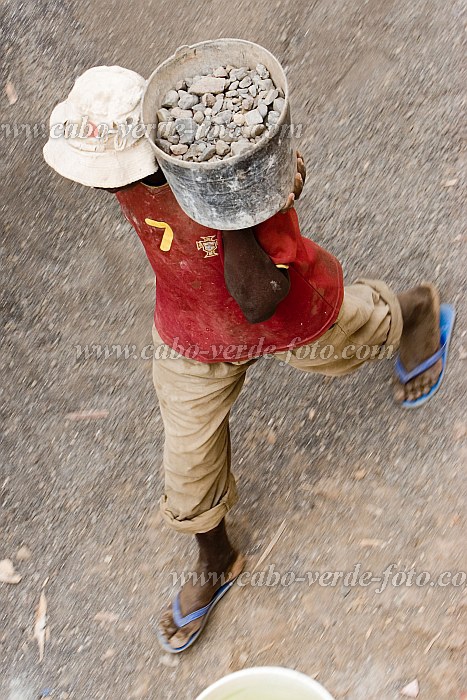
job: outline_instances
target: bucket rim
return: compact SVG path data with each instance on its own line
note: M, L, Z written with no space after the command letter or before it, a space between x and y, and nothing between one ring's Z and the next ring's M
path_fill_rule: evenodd
M208 697L207 693L213 691L221 689L228 681L250 676L254 673L257 677L265 676L269 673L279 672L282 676L306 682L310 690L313 690L322 695L322 700L334 700L330 693L320 683L299 671L285 667L277 666L261 666L246 668L241 670L227 675L215 682L203 691L195 700L204 700Z
M286 72L282 65L275 55L270 51L261 45L247 40L233 37L221 37L178 47L173 54L163 61L151 74L147 80L141 102L140 115L141 121L146 129L147 125L144 116L147 92L152 82L163 68L181 58L182 55L200 47L226 42L233 42L256 47L267 53L281 70L284 80L284 95L285 103L279 119L268 134L259 142L254 144L245 152L228 158L229 163L236 163L255 152L260 150L273 140L279 130L285 123L285 119L290 105L288 80ZM222 168L224 164L223 160L211 162L191 162L181 160L163 151L155 142L151 134L146 135L157 156L161 153L160 158L180 167L188 169L214 170Z

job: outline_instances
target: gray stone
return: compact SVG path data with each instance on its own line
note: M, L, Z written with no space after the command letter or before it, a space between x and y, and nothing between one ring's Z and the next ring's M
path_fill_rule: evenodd
M253 108L254 102L253 98L252 97L248 97L242 100L242 108L245 110L250 110Z
M267 105L269 105L273 103L276 98L278 98L278 92L276 89L273 89L269 90L265 96L264 95L263 102Z
M273 110L281 114L285 106L285 99L281 97L276 97L278 98L274 99L273 106Z
M162 150L166 153L169 154L171 153L171 144L168 140L164 139L156 139L156 145Z
M236 90L239 86L239 81L237 80L233 80L235 81L231 81L229 85L229 90Z
M261 102L258 105L257 110L263 119L265 118L268 112L268 108L267 105Z
M231 152L234 157L243 153L251 148L250 142L246 139L241 139L232 143L231 148Z
M263 123L263 117L260 112L259 109L256 109L245 113L245 116L246 122L248 126L252 126L255 124L259 124Z
M212 140L213 141L219 138L220 134L221 127L220 126L215 124L209 130L207 134L207 139L211 141Z
M190 118L177 118L174 123L175 129L175 131L179 134L192 127L192 123L194 120Z
M201 102L197 102L191 109L193 112L194 113L197 111L205 112L206 106Z
M172 144L178 144L180 140L179 135L175 133L172 135L167 137L167 140Z
M191 145L188 150L183 156L183 160L194 160L199 154L197 150L195 145Z
M225 86L226 80L222 77L217 77L205 76L201 77L199 81L193 83L189 88L189 92L196 95L203 95L207 93L216 94L223 93Z
M247 88L251 86L252 85L252 81L251 77L247 75L246 77L242 79L239 83L239 87L242 88Z
M267 118L267 123L270 125L274 125L279 121L280 115L277 111L272 110L268 113Z
M267 127L263 124L257 124L253 126L252 126L250 132L251 130L251 137L256 137L260 136L265 132L266 128Z
M201 98L201 102L207 107L211 108L215 103L216 101L216 97L211 93L205 93Z
M199 101L197 96L182 90L178 91L179 96L178 107L183 110L187 110L190 109Z
M224 131L223 136L223 141L230 144L235 141L237 140L237 136L235 134L234 129L230 128L229 128Z
M213 145L209 145L200 156L199 158L200 162L204 162L216 155L216 147Z
M229 98L234 98L238 96L238 94L237 90L228 90L225 94L226 97Z
M229 124L232 119L232 111L230 110L224 110L220 112L219 112L217 116L213 119L214 123L219 124Z
M164 107L169 108L174 107L178 104L179 96L177 91L175 90L170 90L165 96L162 102L162 107Z
M241 126L243 126L245 123L245 115L241 113L240 113L233 115L233 121L236 125Z
M171 148L171 152L176 156L185 154L188 150L188 145L184 144L176 144L178 145L173 145L169 148Z
M219 140L216 145L216 153L220 156L224 156L228 153L230 152L230 145L225 142L226 141L220 140Z
M212 109L211 107L207 107L204 112L206 117L209 117L212 113Z
M157 127L157 138L163 138L167 139L171 135L175 134L175 122L171 121L172 122L160 122Z
M212 115L216 115L217 114L222 110L223 104L223 98L221 99L216 101L212 108Z
M215 77L227 78L228 77L228 73L225 67L221 66L220 66L213 71L214 78Z
M258 64L256 67L256 71L260 77L260 78L265 79L269 78L269 72L266 67L262 64Z
M175 107L171 110L172 117L176 119L185 118L192 118L193 114L191 110L182 110L179 106Z
M159 109L156 114L158 122L167 122L171 121L172 117L171 110L164 108Z
M268 78L263 80L263 79L259 81L258 86L259 90L263 90L268 91L272 89L275 89L275 87L272 80Z
M242 136L246 138L250 138L251 136L251 129L252 127L246 125L242 127L241 132Z
M194 120L195 119L177 119L175 122L175 129L180 137L180 143L185 144L191 144L195 140L195 136L198 126Z
M236 80L240 81L244 79L247 75L248 74L248 70L246 68L243 67L239 68L235 68L229 73L231 80Z
M248 90L249 92L252 97L256 97L258 93L257 86L255 85L251 85Z
M194 120L197 124L201 124L203 123L205 118L204 114L200 111L196 111L193 118Z
M190 145L194 142L196 134L196 131L187 131L182 134L180 134L179 141L180 144L186 144Z
M186 90L187 85L186 84L185 80L181 80L177 82L175 86L175 90L179 91L180 90Z
M195 136L195 140L198 141L206 138L208 133L211 126L210 124L201 124L196 131Z

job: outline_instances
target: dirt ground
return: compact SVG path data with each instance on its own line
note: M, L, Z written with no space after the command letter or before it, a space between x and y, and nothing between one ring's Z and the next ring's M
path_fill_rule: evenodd
M341 382L303 376L266 359L255 365L232 417L234 462L242 500L228 518L233 539L254 563L280 533L263 566L306 579L289 585L236 587L214 613L201 641L183 657L167 657L156 644L152 624L168 597L174 594L170 572L183 570L194 553L192 540L162 526L156 505L161 492L160 462L163 432L152 384L150 360L77 358L76 345L149 345L154 288L151 272L139 243L110 195L85 189L56 176L41 160L42 138L1 136L2 314L2 450L0 478L0 560L10 558L23 579L17 585L0 584L0 700L115 700L193 700L205 686L231 671L255 665L284 665L314 676L340 700L396 700L405 685L418 679L421 700L464 700L467 696L466 653L466 586L390 586L378 595L372 586L308 584L305 573L361 570L380 575L387 568L431 573L466 571L466 377L465 296L466 284L465 185L462 120L466 76L461 64L466 22L462 0L340 0L279 2L232 0L121 2L5 0L1 1L1 124L46 123L52 106L65 97L77 75L94 64L118 63L147 75L179 45L219 36L239 36L268 46L288 68L294 121L304 126L298 144L307 159L309 178L298 208L303 231L336 254L344 263L347 282L360 275L383 277L398 290L428 278L439 283L443 298L457 304L458 318L446 383L437 398L420 412L403 412L391 401L391 362L379 363ZM42 585L45 579L50 637L41 665L32 631ZM85 410L109 412L107 417L75 421L66 414ZM11 106L2 90L10 79L19 97Z

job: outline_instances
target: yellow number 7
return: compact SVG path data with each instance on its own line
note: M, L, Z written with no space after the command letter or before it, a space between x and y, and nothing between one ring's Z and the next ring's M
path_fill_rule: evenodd
M155 228L164 229L164 231L160 245L160 249L165 252L169 251L171 247L174 235L172 229L169 224L146 218L145 223L150 226Z

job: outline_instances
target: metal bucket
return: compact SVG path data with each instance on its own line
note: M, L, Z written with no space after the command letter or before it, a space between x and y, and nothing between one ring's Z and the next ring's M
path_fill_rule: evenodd
M259 45L247 41L235 39L219 39L181 47L152 73L148 81L142 104L142 118L147 127L154 126L148 134L159 164L180 205L189 217L207 227L224 230L248 228L268 219L283 207L292 191L296 167L295 151L290 126L290 111L287 79L281 65L271 53ZM156 113L161 106L163 98L180 80L214 70L219 66L228 64L238 67L254 68L259 62L265 65L275 85L283 90L285 98L285 106L278 122L269 135L246 152L221 161L196 163L180 160L164 152L155 143L157 124Z

